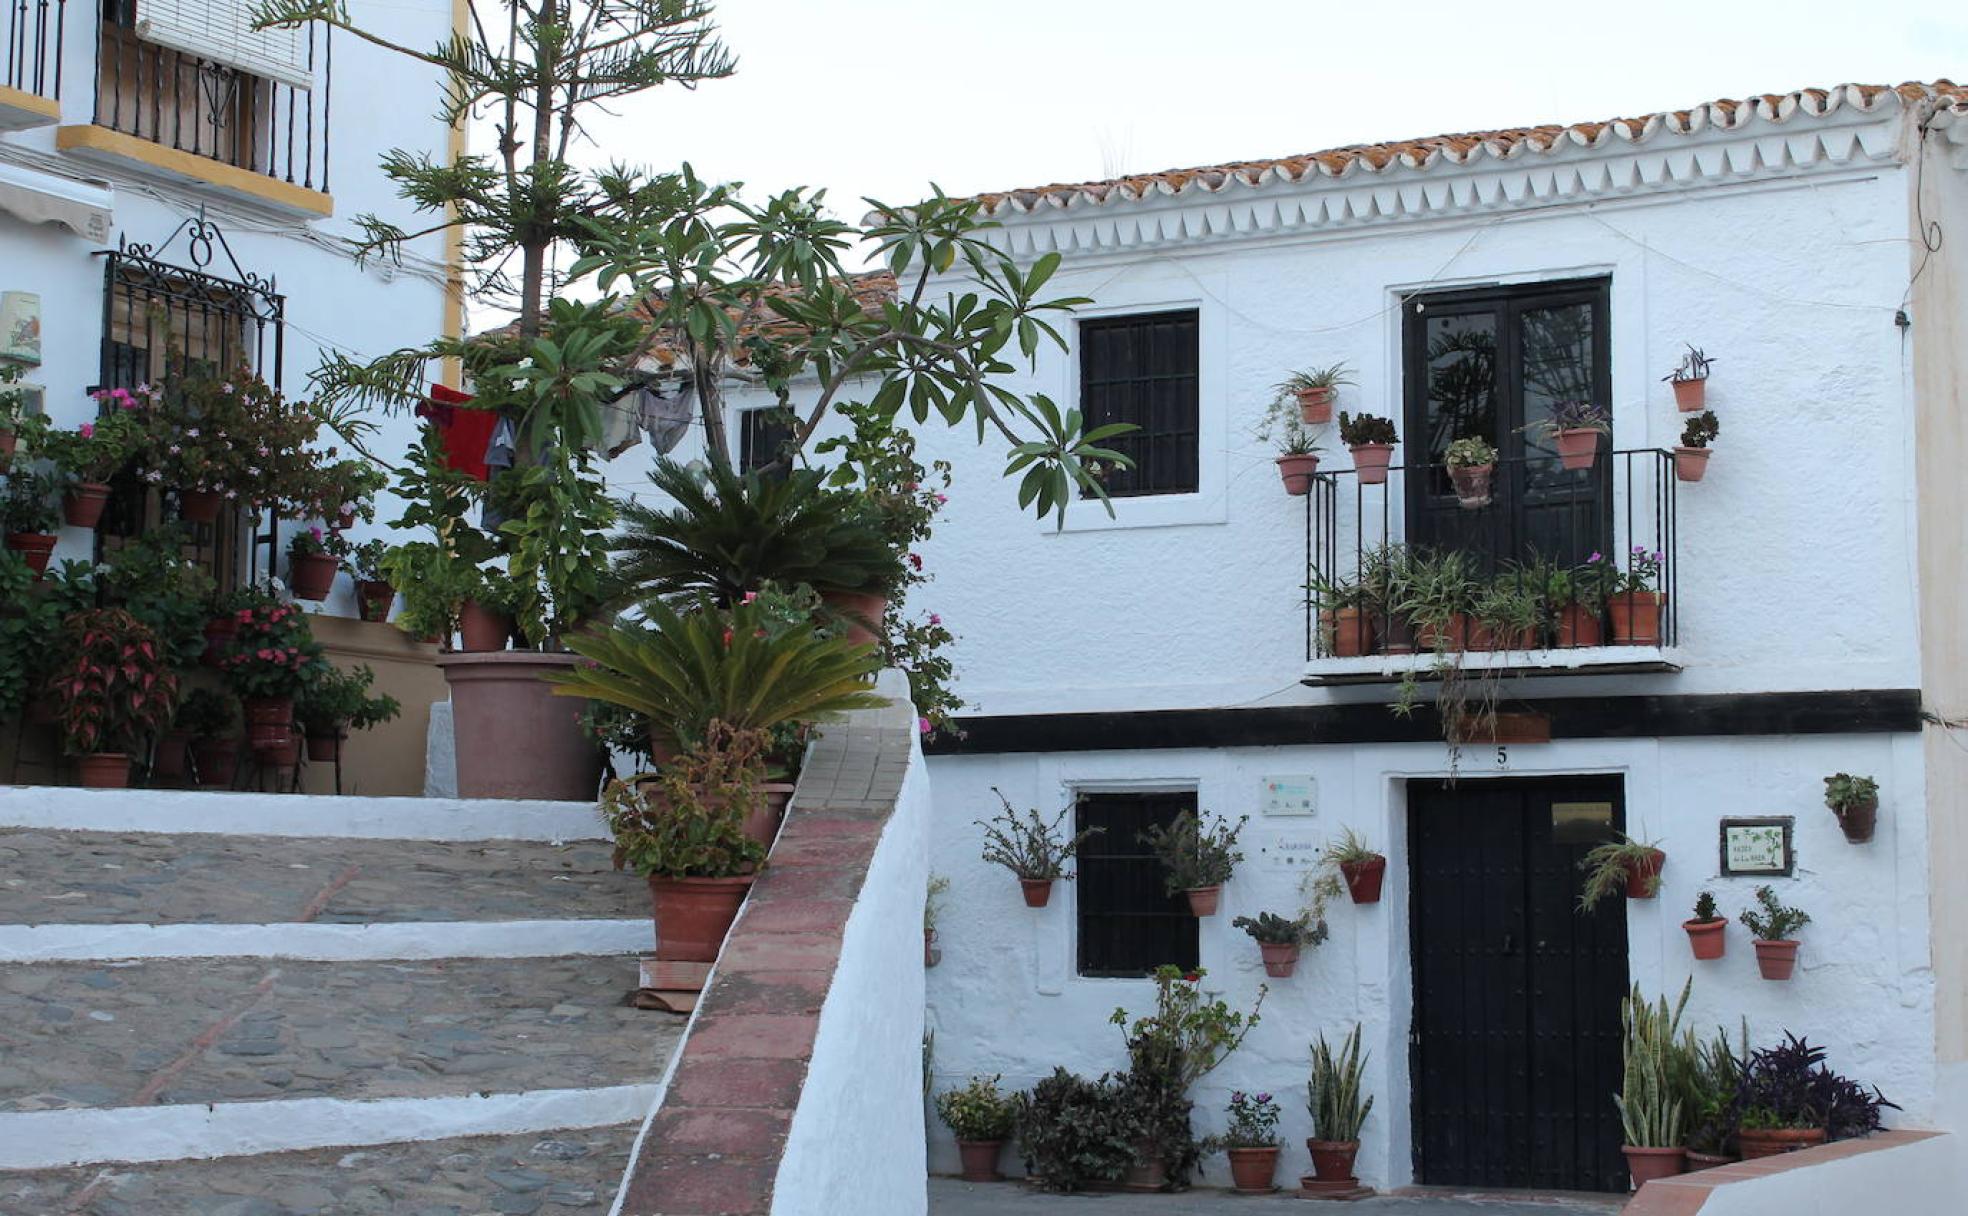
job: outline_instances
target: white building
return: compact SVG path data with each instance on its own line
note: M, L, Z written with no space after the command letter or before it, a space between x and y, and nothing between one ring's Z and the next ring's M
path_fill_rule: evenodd
M143 383L163 368L162 309L175 340L196 357L250 361L266 379L299 396L327 350L369 357L460 329L460 296L445 289L454 253L440 234L411 241L401 261L357 266L349 253L357 216L371 212L414 231L422 226L380 171L379 158L394 147L443 157L461 136L436 118L441 83L429 68L323 27L253 33L249 0L38 0L0 12L9 59L0 71L0 293L10 329L3 355L30 360L25 380L43 390L46 412L59 424L71 427L95 415L87 389ZM355 21L408 46L433 46L450 35L454 12L444 0L353 4ZM227 520L200 533L202 555L223 577L268 570L263 521ZM159 517L160 503L125 493L100 532L105 545ZM375 452L393 459L413 438L410 419L381 419ZM89 557L98 537L73 527L64 531L55 560ZM14 341L15 325L38 326L38 345ZM354 615L346 579L331 608Z

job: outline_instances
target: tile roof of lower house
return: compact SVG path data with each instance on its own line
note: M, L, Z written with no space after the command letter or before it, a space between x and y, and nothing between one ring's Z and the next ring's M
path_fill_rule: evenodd
M1486 157L1499 160L1575 147L1609 150L1643 143L1663 133L1690 135L1709 127L1732 130L1758 120L1780 124L1798 117L1826 117L1847 106L1866 114L1889 106L1931 103L1959 111L1968 108L1968 89L1944 79L1931 83L1907 83L1896 86L1854 84L1714 101L1690 109L1654 112L1636 117L1498 129L1346 146L1291 156L1131 175L1102 181L1057 184L979 195L994 216L1033 211L1042 206L1098 205L1172 195L1191 190L1217 193L1238 185L1254 187L1280 181L1299 182L1318 177L1336 178L1403 167L1425 170L1443 164L1466 165Z

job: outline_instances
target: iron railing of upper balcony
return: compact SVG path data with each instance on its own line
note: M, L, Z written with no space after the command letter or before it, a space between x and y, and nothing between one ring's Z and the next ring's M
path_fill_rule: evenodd
M1657 449L1598 451L1589 469L1567 469L1552 455L1496 460L1486 486L1459 486L1445 465L1391 466L1384 482L1363 481L1357 469L1321 467L1306 496L1306 645L1308 659L1441 650L1568 650L1607 645L1673 646L1679 640L1676 483L1673 454Z
M0 0L5 6L6 22L4 85L51 100L59 100L61 95L66 0Z
M305 66L313 85L303 88L138 38L130 0L105 0L98 42L94 124L309 190L328 191L333 54L329 30L313 22L304 28Z

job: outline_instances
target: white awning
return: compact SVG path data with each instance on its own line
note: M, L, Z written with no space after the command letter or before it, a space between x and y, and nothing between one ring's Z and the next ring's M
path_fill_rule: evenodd
M136 34L141 39L303 89L311 89L307 41L301 28L255 30L252 26L256 5L250 0L137 0Z
M0 211L29 224L55 223L94 243L108 245L113 228L113 192L107 185L75 180L0 161Z

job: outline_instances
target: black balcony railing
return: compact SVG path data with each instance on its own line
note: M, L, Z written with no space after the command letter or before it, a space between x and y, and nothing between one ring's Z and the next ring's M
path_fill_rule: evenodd
M306 59L313 87L304 89L139 39L127 21L128 5L109 0L98 43L94 124L310 190L328 191L333 57L329 31L313 23L306 28Z
M1599 451L1589 468L1571 470L1549 455L1497 461L1485 481L1438 465L1388 468L1384 482L1365 482L1355 468L1322 466L1306 494L1306 642L1308 659L1455 650L1568 650L1610 645L1671 646L1678 642L1675 473L1672 453L1654 449Z
M0 0L5 6L6 26L4 83L9 87L53 100L61 97L63 34L67 0Z

